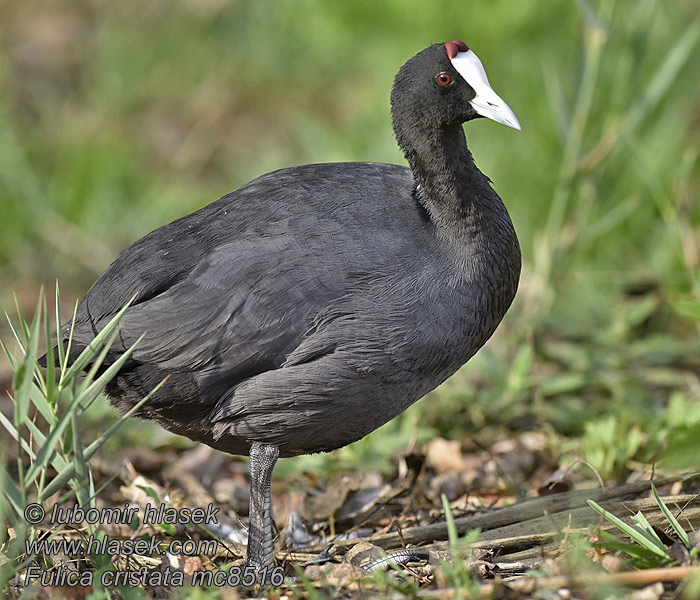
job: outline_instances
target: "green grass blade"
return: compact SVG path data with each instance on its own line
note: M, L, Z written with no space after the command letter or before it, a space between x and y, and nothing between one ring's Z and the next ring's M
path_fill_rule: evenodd
M20 442L22 450L24 450L31 459L35 460L36 456L35 455L25 440L23 439L20 440L20 436L18 432L13 423L8 420L0 410L0 422L5 428L13 439Z
M668 563L668 559L662 558L640 546L635 544L620 542L604 542L600 545L608 550L619 553L627 554L633 565L639 568L650 568L659 567Z
M25 344L23 343L23 339L20 335L16 328L14 323L6 312L5 313L6 319L13 335L15 339L23 354L26 354Z
M605 28L594 8L589 0L576 0L576 4L580 12L583 17L588 31L600 31L605 32Z
M645 533L637 528L626 524L613 514L602 508L594 500L587 500L588 505L612 524L622 531L632 539L658 556L668 559L670 559L663 546L660 548L646 537Z
M65 372L63 379L70 380L78 376L95 357L117 327L121 318L128 309L133 301L135 295L105 326L88 345Z
M637 527L649 541L665 551L665 546L649 523L644 514L639 510L631 519Z
M98 438L91 443L85 451L85 457L89 460L112 434L149 399L158 391L167 380L167 376L146 396L131 408L114 423Z
M61 377L59 383L59 387L66 376L68 365L68 361L73 340L74 331L77 315L78 301L76 300L71 318L68 338L64 354L64 359L60 366L61 372ZM63 338L62 326L58 332L62 344Z
M37 368L37 352L40 333L40 326L42 318L42 306L40 300L37 306L34 318L29 333L25 356L21 367L15 374L15 379L14 386L16 391L15 396L16 413L19 420L15 419L15 424L20 426L27 420L30 402L29 396L31 388L35 385L33 376Z
M23 340L27 340L30 335L30 328L21 311L20 307L19 302L15 294L13 294L14 301L20 327L22 333L21 336Z
M25 354L24 345L22 342L22 338L19 334L15 325L9 315L5 312L5 318L9 326L15 341L22 351L23 356Z
M46 375L44 380L45 384L44 388L46 404L51 405L54 403L56 394L56 386L55 359L52 339L51 324L45 296L43 304L45 319L44 317L46 348ZM40 370L37 368L37 374L40 374Z
M72 448L74 456L73 464L75 465L75 474L76 484L75 489L78 502L80 506L87 508L90 502L90 498L89 489L85 489L85 485L88 481L88 476L89 468L83 452L83 447L80 435L80 429L76 410L72 415Z
M648 114L657 107L677 77L680 71L689 59L700 38L700 21L696 20L683 34L667 55L665 60L660 66L647 87L640 101L631 108L623 123L621 129L620 138L638 127Z
M581 159L579 167L582 171L590 170L621 146L621 142L625 141L659 105L678 76L681 70L691 57L692 53L700 38L700 20L696 20L686 30L666 56L666 60L658 68L638 102L631 106L618 125L612 128L589 154Z
M542 74L545 93L553 120L556 125L558 135L561 142L563 144L568 134L571 117L567 108L560 82L560 77L551 61L542 62Z
M700 302L693 299L691 300L681 300L677 301L672 305L675 311L684 316L700 322Z
M58 357L58 365L65 365L65 354L62 341L61 328L61 310L59 286L57 279L55 289L55 318L56 336L57 342L56 346ZM49 341L47 337L47 345L49 345Z
M84 451L84 457L86 461L89 461L111 435L139 408L166 382L167 378L158 384L158 386L123 415L114 423L98 438L91 443ZM58 491L74 476L75 470L75 466L70 464L65 468L39 493L39 501L44 501L54 493Z
M119 333L119 329L115 328L108 340L100 350L99 354L94 359L90 366L90 370L83 376L82 382L76 394L84 394L85 392L92 384L96 374L102 366L102 364L110 350L114 341ZM133 349L133 346L126 351L130 354Z
M28 421L25 425L26 425L30 433L39 447L43 446L46 442L46 437L32 421ZM57 472L66 467L67 462L61 455L56 453L51 457L51 464Z
M0 460L0 480L3 492L0 498L1 503L5 498L20 517L24 517L24 505L21 491L17 485L10 476L5 467L4 460Z
M459 540L458 534L454 518L449 505L449 502L445 494L441 494L441 499L445 513L445 517L448 531L448 539L451 546L453 548L457 547Z
M687 533L680 524L660 497L654 484L652 484L652 491L658 505L683 544L689 549L692 547Z
M133 345L129 348L92 383L88 388L77 394L79 401L79 406L81 412L87 409L101 393L109 382L114 378L143 337L143 335L135 341Z
M31 402L41 414L44 419L48 422L50 426L54 426L56 422L56 416L54 410L49 404L42 390L37 386L31 386L29 397Z
M35 461L31 465L26 474L25 485L29 485L43 469L47 467L53 453L56 449L56 446L69 423L73 412L77 409L79 397L75 397L71 401L66 410L50 433L44 445L40 450Z
M88 503L91 508L96 506L96 500L95 485L92 471L88 467L87 472L89 480L88 483Z
M16 371L19 363L12 353L7 347L0 339L0 345L8 358L10 364L13 371Z
M605 531L600 531L601 540L599 543L607 549L625 553L634 558L649 564L658 564L660 557L656 554L639 545L631 543L624 542L620 540L613 535Z

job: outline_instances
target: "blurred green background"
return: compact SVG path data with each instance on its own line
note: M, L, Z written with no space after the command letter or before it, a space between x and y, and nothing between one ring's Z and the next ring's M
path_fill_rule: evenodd
M584 457L605 475L624 476L635 462L700 469L700 346L698 332L700 285L700 208L695 201L699 178L700 101L699 0L519 1L464 2L275 0L74 0L70 1L0 0L0 307L14 312L13 292L25 313L33 310L40 285L60 280L65 306L81 296L121 249L158 226L193 211L264 172L297 164L332 161L374 161L406 164L392 136L388 98L393 76L406 59L430 44L461 37L480 55L493 86L520 117L522 134L484 119L465 125L471 151L509 208L521 241L525 265L519 296L497 335L467 368L382 431L335 455L335 464L376 464L411 439L432 436L487 439L529 429L545 430L562 462ZM1 362L0 381L10 384L9 366ZM330 465L325 456L305 460Z

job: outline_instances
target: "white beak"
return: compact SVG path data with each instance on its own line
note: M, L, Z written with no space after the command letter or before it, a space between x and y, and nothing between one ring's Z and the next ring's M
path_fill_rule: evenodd
M481 62L472 50L464 52L459 52L451 61L455 68L463 78L476 92L476 97L469 102L478 114L510 127L521 130L520 124L516 116L508 106L494 91L491 87Z

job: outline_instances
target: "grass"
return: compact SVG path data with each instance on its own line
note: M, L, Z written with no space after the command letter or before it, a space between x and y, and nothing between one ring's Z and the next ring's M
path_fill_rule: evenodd
M229 4L196 0L168 7L156 1L143 15L139 4L50 6L40 2L0 2L4 54L0 58L0 184L3 191L3 234L0 238L0 300L8 306L13 288L34 303L36 284L59 279L77 297L120 249L151 229L198 207L265 171L306 162L333 160L403 161L391 135L387 100L392 75L406 57L432 41L463 36L480 53L496 88L517 112L525 130L519 135L484 120L466 125L471 149L511 210L523 247L525 270L519 295L495 341L450 383L376 435L340 454L342 463L374 463L411 438L483 432L503 422L535 421L569 437L604 428L611 415L628 415L628 425L641 430L656 429L672 395L694 408L698 330L686 316L698 310L700 263L697 238L698 208L692 201L699 177L692 65L697 61L700 24L690 7L648 0L637 3L562 3L548 13L500 1L484 7L455 7L445 1L408 9L404 2L331 4L309 1L291 7L273 2ZM667 429L633 449L613 431L624 447L593 461L605 472L620 471L629 457L651 459L655 447L671 437ZM300 459L308 467L330 469L332 459ZM261 31L275 43L260 43ZM39 50L28 56L26 43Z
M60 278L65 297L78 298L121 249L156 227L197 208L264 172L296 164L342 160L404 161L392 138L388 99L392 76L406 58L432 42L463 37L482 59L495 89L515 111L524 127L520 134L485 120L466 124L467 139L478 163L509 207L522 244L525 267L519 295L496 336L465 369L400 417L358 443L332 454L281 461L275 473L282 478L305 469L326 474L346 468L393 468L391 452L436 435L482 443L525 429L545 430L558 461L574 465L583 458L607 480L623 480L639 463L656 472L700 467L695 446L700 432L700 270L699 205L694 201L700 180L697 80L700 22L694 3L655 0L557 3L544 9L532 3L423 3L355 1L351 3L199 0L103 3L0 0L0 200L3 204L0 243L0 305L10 309L14 290L25 315L35 306L39 286ZM160 436L154 426L129 422L104 446L105 450ZM94 431L116 419L100 396L80 426ZM72 443L73 421L58 436L67 448ZM10 340L13 332L4 327L0 339ZM0 381L11 369L0 362Z
M604 533L602 545L610 550L617 551L630 557L635 567L656 567L672 563L674 559L669 553L668 549L652 526L648 522L641 511L632 518L633 524L629 525L602 508L594 500L588 500L589 506L633 540L636 544L624 543L611 534ZM652 484L652 489L655 499L665 516L676 540L681 543L687 552L688 558L697 561L698 557L698 549L690 542L688 533L672 513L660 497L656 488Z
M69 361L71 332L66 350L58 344L55 355L51 339L52 328L46 300L42 293L30 324L18 310L17 320L9 322L22 356L15 354L2 344L3 349L13 368L13 415L11 420L0 413L0 424L15 444L16 469L7 469L4 455L0 469L3 493L0 499L0 518L12 528L12 535L5 529L0 540L3 550L0 559L0 585L3 589L12 578L40 558L26 546L42 538L49 542L61 534L63 527L54 523L47 535L42 534L43 517L32 519L30 511L67 487L71 490L57 499L59 505L74 497L84 510L96 509L97 495L89 462L106 441L151 394L147 396L126 414L115 420L112 425L91 443L85 447L81 434L81 418L95 401L131 354L136 343L117 359L108 363L103 362L118 332L119 320L128 306L124 307L77 357ZM48 342L47 369L40 368L37 351L42 337ZM95 568L109 567L109 556L90 555L90 561ZM60 325L60 298L56 287L54 328ZM87 523L87 534L91 536L103 535L97 526ZM80 373L88 367L86 375Z
M496 88L520 116L524 129L521 135L482 119L466 126L470 147L510 209L523 247L525 270L519 295L496 339L457 377L395 423L339 456L348 463L373 463L413 437L482 432L503 422L532 422L571 437L604 427L611 414L627 415L629 427L654 430L673 393L695 407L698 329L687 316L698 306L700 253L697 237L698 207L692 201L698 181L696 109L692 67L698 59L700 23L690 7L657 1L560 4L545 15L538 9L496 1L485 8L439 2L417 9L402 2L337 4L309 1L290 7L281 2L228 3L194 0L171 6L156 2L143 14L138 3L99 6L0 2L5 50L0 68L0 183L4 190L4 232L0 240L0 286L3 304L12 302L8 290L24 290L33 303L35 284L60 278L64 289L78 297L120 249L150 230L204 204L261 173L299 163L333 160L404 161L391 135L387 96L393 74L407 56L433 41L463 36L481 56ZM598 468L619 474L629 456L649 460L659 439L616 450L617 459L596 458ZM326 470L333 462L316 456L301 463ZM28 56L25 43L40 49Z

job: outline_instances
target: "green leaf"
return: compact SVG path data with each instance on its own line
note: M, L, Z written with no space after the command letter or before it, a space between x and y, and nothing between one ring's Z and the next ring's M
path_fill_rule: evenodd
M157 493L153 488L149 486L137 485L137 487L141 489L143 491L151 498L157 503L160 504L160 499Z
M153 396L167 380L167 376L146 396L136 404L107 429L100 437L95 440L85 449L84 454L85 460L89 461L92 457L101 447L128 418L133 414L148 400ZM75 470L75 465L69 464L66 468L59 472L57 476L39 493L39 501L43 501L64 487L67 482L74 476Z
M31 421L27 421L26 425L37 446L42 447L46 442L46 437L42 431ZM51 459L51 464L56 471L59 471L67 465L66 461L59 453L54 453Z
M648 565L658 565L660 561L664 561L658 555L637 544L627 543L621 541L611 534L605 531L600 531L601 540L600 545L610 550L624 553Z
M26 373L26 365L22 363L18 365L18 366L15 372L12 385L13 389L17 390L21 388L24 382Z
M689 549L692 547L687 533L670 511L659 495L657 490L654 484L652 484L652 491L658 505L676 533L683 544Z
M528 377L531 369L533 354L531 344L522 344L511 364L508 375L507 386L509 390L519 390L528 387Z
M666 552L662 543L660 546L652 541L646 536L645 532L636 527L628 525L613 514L602 508L594 500L587 500L588 505L599 514L639 544L658 556L670 560L670 556Z
M555 65L550 59L542 62L542 70L545 95L547 99L553 120L556 125L560 140L563 143L567 136L571 117L565 102L561 84L561 78Z
M0 502L7 500L20 518L24 518L24 502L21 490L20 489L10 476L5 467L4 458L0 462L0 479L1 487L3 492L0 496Z
M448 500L445 494L441 494L441 499L445 512L445 516L448 532L448 539L451 547L454 548L458 546L459 539L454 517L451 511Z
M34 379L34 375L37 365L37 352L40 335L40 327L42 319L42 304L40 299L36 309L34 319L32 323L28 338L26 351L22 367L17 371L15 379L16 390L15 397L15 402L17 419L15 420L15 424L21 427L28 418L29 407L30 403L29 397L31 388L35 386Z
M19 366L18 362L14 356L7 347L0 339L0 345L5 353L7 357L11 367L13 371L16 371Z
M78 302L77 299L73 310L73 314L71 318L68 338L63 355L63 361L60 366L61 374L59 386L67 376L68 362L70 356L70 352L73 341L74 332L77 315ZM59 326L59 330L58 335L62 337L59 339L63 339L62 327Z
M36 458L34 453L24 439L20 440L20 436L18 432L13 423L8 420L4 415L0 410L0 422L10 434L12 438L16 441L20 441L21 447L33 461ZM28 420L27 423L31 423Z
M64 414L61 417L56 425L50 432L45 444L41 448L36 459L30 466L25 477L25 486L31 484L39 473L48 466L52 455L55 451L58 442L70 422L72 414L76 409L79 398L77 397L72 399Z
M668 447L664 452L659 462L666 468L687 469L692 469L697 470L698 464L698 441L700 438L700 424L694 424L684 428L679 427L674 430L668 441Z
M567 372L551 376L544 379L540 382L540 391L545 396L552 396L576 392L584 387L587 382L587 378L581 373Z
M119 334L119 329L115 328L112 334L94 359L88 372L83 375L81 384L77 392L79 394L85 393L92 383L97 373L100 369L105 359L111 348L114 341Z
M63 366L65 362L65 354L62 341L61 326L61 308L59 287L57 279L55 287L55 322L57 343L56 347L58 355L58 360L59 366ZM52 347L52 357L53 355L53 348L49 341L47 336L47 345Z
M640 510L638 513L631 517L632 522L636 525L640 531L650 543L654 544L665 552L667 551L665 546L649 523L644 515Z
M665 59L658 69L638 102L634 104L628 113L621 128L620 139L640 125L646 117L650 113L657 107L670 88L683 67L692 55L693 50L700 38L700 21L695 20L678 39L672 49L666 53Z
M116 375L128 359L139 342L143 339L143 335L136 340L132 346L128 349L107 369L86 389L76 395L79 400L79 408L81 412L86 410L102 392L106 386Z
M121 318L128 309L136 296L135 296L119 311L91 341L65 372L62 379L69 380L75 379L93 360L100 350L107 342L118 325Z
M88 483L88 466L84 456L77 411L74 411L71 416L72 432L72 448L74 456L75 476L76 483L75 490L79 505L88 509L90 502L89 490L85 490L85 484Z
M44 419L48 422L49 426L55 425L56 419L54 409L47 401L45 393L39 386L33 385L30 389L29 397L31 402L41 414Z
M45 335L47 349L46 354L46 364L45 390L45 395L40 395L46 405L50 406L55 402L56 388L56 383L55 362L52 339L50 322L48 308L45 296L43 303L44 310L43 311L44 315Z
M681 315L692 319L696 321L700 322L700 303L696 300L680 300L673 303L673 308Z
M23 337L19 333L15 327L14 323L7 313L5 312L6 319L17 344L18 344L24 355L26 353L25 346L23 342Z

